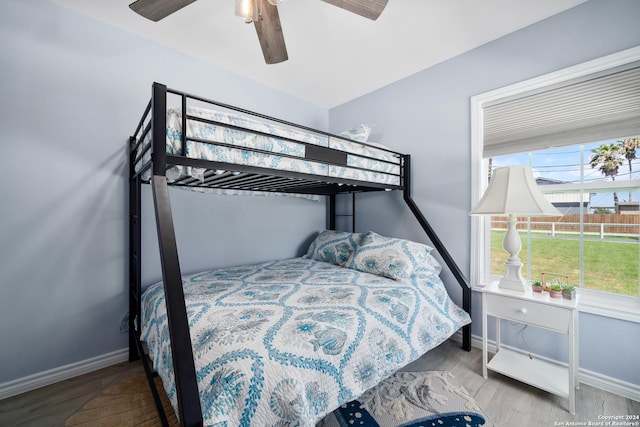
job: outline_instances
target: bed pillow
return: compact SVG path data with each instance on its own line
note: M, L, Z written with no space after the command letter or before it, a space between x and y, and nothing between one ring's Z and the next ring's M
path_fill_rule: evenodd
M361 234L329 230L325 230L316 237L309 247L307 253L302 257L314 260L325 262L344 267L346 263L351 257L360 240Z
M385 237L373 232L367 232L362 235L359 243L346 266L353 269L397 280L402 280L410 278L414 272L425 267L432 268L429 264L429 255L433 248L427 245L401 239Z
M344 136L352 140L360 142L366 142L372 130L373 126L366 124L361 124L349 129L344 131L339 134L342 136Z
M439 275L443 268L439 261L432 255L430 254L427 259L427 268L432 270L436 273L435 274Z

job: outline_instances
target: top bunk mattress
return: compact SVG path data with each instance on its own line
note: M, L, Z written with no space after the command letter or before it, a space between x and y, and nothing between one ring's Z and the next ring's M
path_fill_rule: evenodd
M186 139L183 134L182 107L167 107L166 154L236 165L251 166L380 184L401 185L400 171L401 165L401 154L343 137L314 132L277 123L261 121L232 112L189 106L187 110L186 127ZM205 169L185 166L172 166L167 171L168 182L187 176L203 181ZM136 171L150 159L150 149L136 165ZM152 142L150 132L139 146L141 150ZM337 152L342 161L323 160L327 153L331 156ZM219 174L227 170L214 170Z

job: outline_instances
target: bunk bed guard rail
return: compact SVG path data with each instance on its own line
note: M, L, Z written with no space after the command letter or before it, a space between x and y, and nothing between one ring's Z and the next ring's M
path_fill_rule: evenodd
M209 106L223 108L330 138L344 138L171 89L154 82L151 99L129 143L130 173L130 196L129 329L129 357L131 361L141 358L163 426L168 425L153 378L153 370L140 337L141 325L141 187L142 183L150 183L152 187L169 328L180 423L185 426L201 426L203 422L195 371L178 255L168 190L169 185L264 191L305 194L328 195L330 204L329 215L335 215L335 194L370 191L403 190L403 199L461 287L463 295L463 310L471 314L471 291L468 281L446 248L411 197L411 157L384 148L374 147L397 158L398 172L392 167L382 173L382 182L369 182L336 176L330 177L289 170L276 170L260 167L187 157L187 141L212 143L187 136L187 119L202 120L187 114L188 101L194 101ZM182 115L182 143L180 152L167 154L167 94L177 95L180 100ZM322 162L331 165L366 170L366 167L347 165L347 154L339 150L291 140L305 145L305 160ZM167 182L167 168L175 166L201 168L210 172L199 179L187 176ZM463 349L471 350L471 327L463 326ZM211 122L232 129L235 125ZM367 160L368 154L357 153ZM259 149L248 149L267 155ZM335 216L329 222L335 225ZM250 132L260 135L261 131ZM224 146L228 144L212 142Z

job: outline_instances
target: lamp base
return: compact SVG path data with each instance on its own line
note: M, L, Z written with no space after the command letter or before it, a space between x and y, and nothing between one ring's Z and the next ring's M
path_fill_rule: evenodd
M504 276L500 281L498 285L499 289L507 289L516 291L525 292L526 288L526 284L524 280L518 280L510 279Z
M518 256L520 250L522 245L521 240L516 228L517 219L514 214L510 214L507 223L507 231L504 236L503 245L504 250L510 255L505 264L505 274L499 283L499 288L503 289L507 289L524 292L526 288L526 282L521 275L521 270L523 265Z

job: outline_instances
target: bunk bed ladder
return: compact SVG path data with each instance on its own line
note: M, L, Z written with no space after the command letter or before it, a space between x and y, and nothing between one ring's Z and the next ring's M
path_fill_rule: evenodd
M431 242L442 258L453 275L461 286L463 293L463 309L471 316L471 289L468 281L457 264L411 197L411 188L410 181L411 172L410 155L404 155L404 164L405 182L403 196L406 203L425 232ZM471 324L462 327L463 342L462 348L467 351L471 351Z
M162 269L163 280L171 346L173 356L174 378L178 397L181 426L202 426L202 416L192 348L180 269L167 183L165 176L154 175L152 181L153 194Z
M163 282L171 346L179 415L182 426L202 426L203 422L192 348L180 268L166 175L166 86L155 83L153 87L152 106L153 111L152 134L153 152L152 150L153 165L152 188L161 261Z

